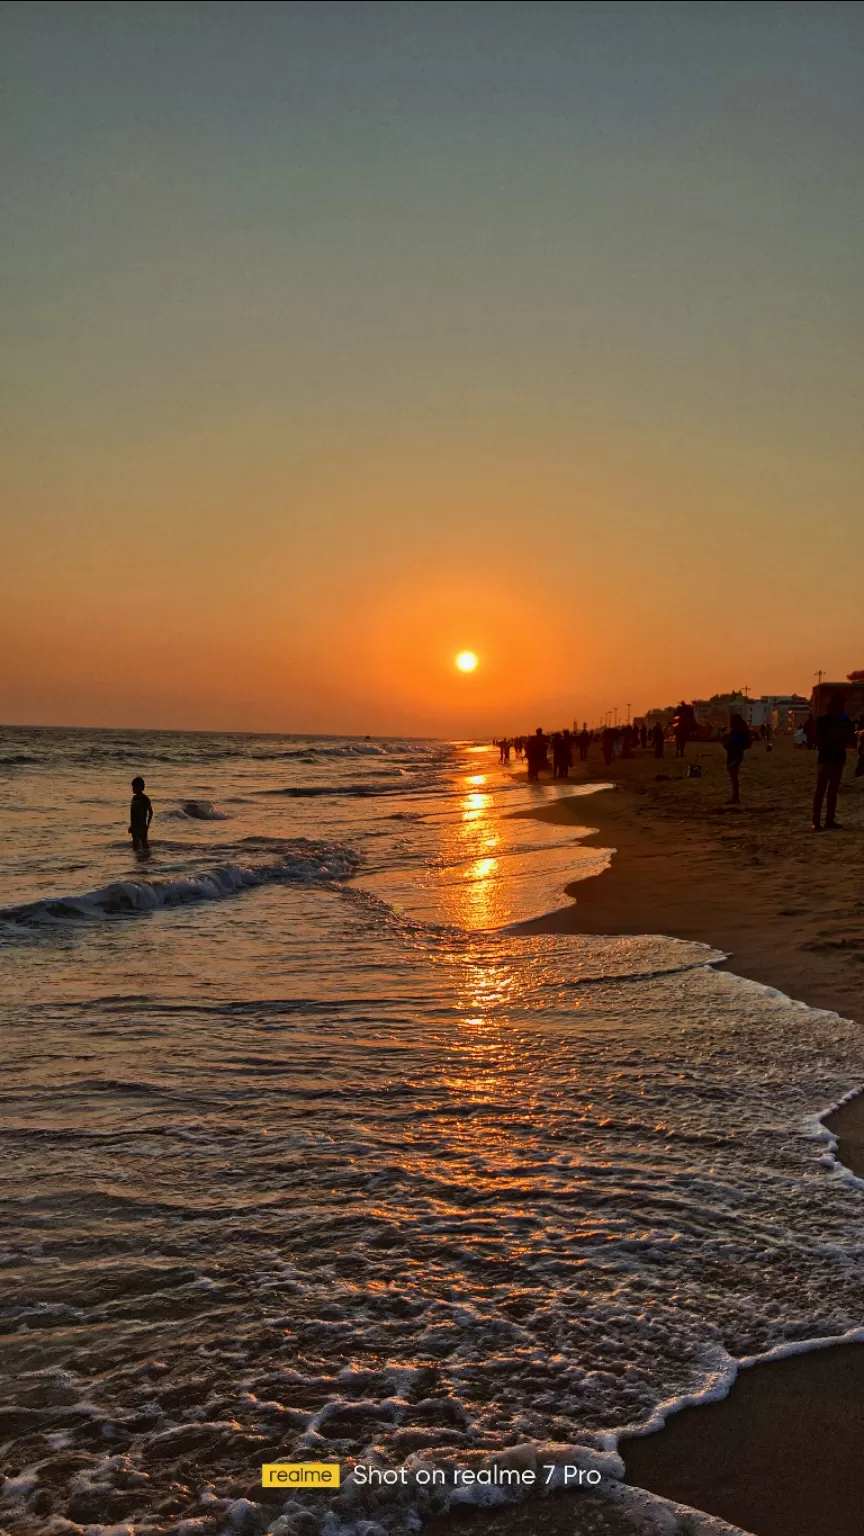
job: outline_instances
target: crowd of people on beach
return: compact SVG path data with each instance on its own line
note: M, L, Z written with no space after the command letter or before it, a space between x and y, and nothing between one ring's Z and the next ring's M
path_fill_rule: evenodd
M597 743L606 768L617 758L633 759L637 752L651 751L656 759L663 759L667 745L674 745L676 758L685 758L688 741L717 739L697 723L693 707L682 700L667 726L658 720L649 728L645 721L590 729L584 721L580 731L566 729L548 734L539 726L531 734L495 739L501 765L509 764L512 757L526 763L528 782L538 782L541 774L550 772L554 780L567 779L575 760L586 761L593 746ZM813 831L842 829L836 818L837 798L849 749L857 751L856 776L864 776L864 716L856 721L847 716L845 695L839 691L830 697L825 713L815 718L812 713L794 732L794 746L817 751L817 776L812 808ZM730 806L741 806L740 773L747 753L758 740L769 754L774 749L774 730L770 721L753 729L740 713L732 712L727 730L718 737L726 753L726 765L731 787ZM694 765L689 772L698 777L701 769Z
M550 770L550 751L552 775L554 779L566 779L578 753L579 761L585 761L595 733L588 730L584 723L581 732L572 732L568 729L547 735L540 726L532 735L496 740L492 744L499 749L499 761L503 764L511 762L511 752L519 760L524 760L527 766L529 780L537 781L541 772Z

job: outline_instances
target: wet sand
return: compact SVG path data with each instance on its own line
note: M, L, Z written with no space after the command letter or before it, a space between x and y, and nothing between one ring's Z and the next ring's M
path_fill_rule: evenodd
M837 812L845 830L817 835L809 829L815 757L781 737L772 753L755 744L742 771L742 808L730 810L724 756L718 745L691 745L684 763L668 755L662 763L647 752L604 768L596 746L588 763L572 769L573 783L604 779L616 787L591 799L589 816L583 796L550 802L541 781L535 815L552 822L597 825L599 833L588 842L617 849L608 871L568 888L569 905L521 928L523 932L657 933L708 943L729 953L728 968L807 1003L864 1022L864 781L848 766ZM846 1344L743 1370L725 1401L675 1414L660 1433L621 1444L629 1482L715 1515L758 1536L856 1536L864 1532L864 1346ZM864 1094L827 1118L844 1163L864 1178ZM565 1524L537 1509L534 1530L552 1536ZM500 1529L513 1536L523 1528L502 1518ZM578 1508L574 1503L567 1530L578 1531ZM700 778L686 777L689 762L703 769Z
M743 1370L726 1400L675 1414L662 1432L623 1443L629 1483L655 1492L687 1509L712 1513L723 1525L689 1523L681 1509L676 1527L652 1516L651 1505L634 1527L633 1514L611 1502L580 1493L561 1494L492 1515L478 1510L456 1511L425 1526L423 1536L629 1536L640 1529L647 1536L715 1536L729 1528L771 1536L859 1536L864 1528L864 1473L860 1406L864 1372L864 1347L846 1344Z

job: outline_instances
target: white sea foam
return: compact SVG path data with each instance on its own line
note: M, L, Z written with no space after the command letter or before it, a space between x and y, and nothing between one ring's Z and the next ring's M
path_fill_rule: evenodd
M181 810L182 814L194 820L217 821L230 819L228 813L220 810L208 801L188 800L183 803Z
M268 883L328 883L345 879L356 870L357 859L351 850L342 847L299 842L275 862L244 865L222 864L198 873L164 880L126 879L80 894L47 898L0 910L0 921L10 925L43 926L80 920L149 914L162 909L185 906L195 902L220 900Z

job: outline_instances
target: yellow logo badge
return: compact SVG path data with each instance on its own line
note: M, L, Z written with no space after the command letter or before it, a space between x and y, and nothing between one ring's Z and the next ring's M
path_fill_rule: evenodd
M282 1462L262 1465L262 1486L269 1487L302 1488L307 1489L326 1488L331 1489L340 1487L340 1467L338 1463L308 1462Z

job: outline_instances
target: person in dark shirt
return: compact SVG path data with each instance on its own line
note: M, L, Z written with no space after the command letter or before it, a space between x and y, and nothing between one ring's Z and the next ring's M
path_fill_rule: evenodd
M696 735L696 722L693 707L682 700L678 707L677 711L672 723L676 747L676 757L684 758L687 742Z
M134 852L149 853L148 833L153 814L151 800L144 794L145 780L139 776L132 780L133 797L131 802L129 831L133 841Z
M721 742L726 749L727 767L732 787L731 804L740 805L740 796L739 775L745 753L752 746L752 737L750 729L740 713L732 713L730 719L730 730Z
M548 740L543 733L542 727L538 727L534 735L527 738L525 749L528 767L528 781L537 781L540 773L548 768Z
M573 759L572 754L573 739L568 728L562 732L554 734L552 738L553 752L553 777L559 779L567 779Z
M824 800L826 813L825 830L841 829L836 817L837 796L844 769L847 748L856 746L855 730L845 713L845 697L838 691L829 700L827 712L815 721L815 737L818 754L817 779L812 812L812 826L814 831L823 831L821 815Z

